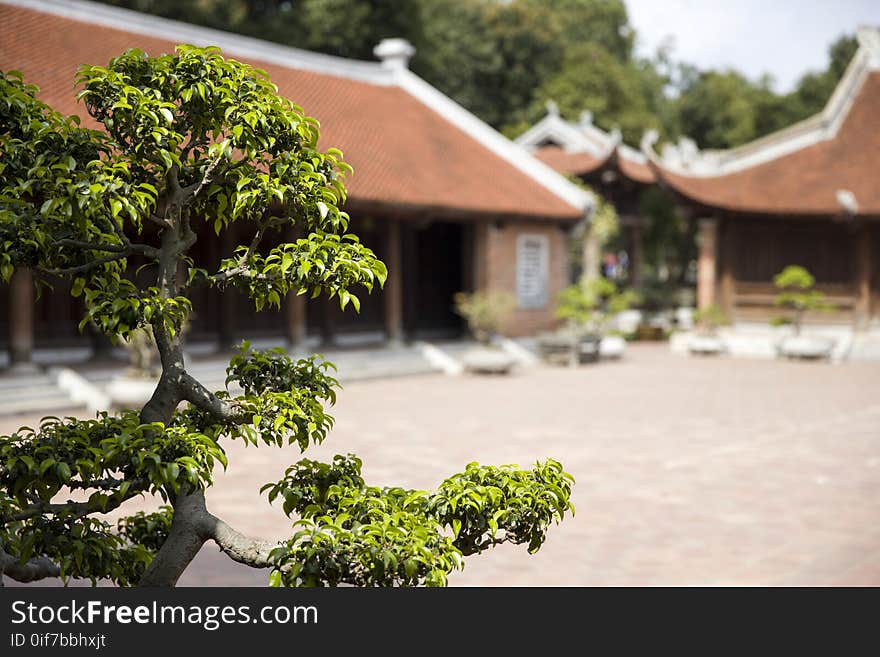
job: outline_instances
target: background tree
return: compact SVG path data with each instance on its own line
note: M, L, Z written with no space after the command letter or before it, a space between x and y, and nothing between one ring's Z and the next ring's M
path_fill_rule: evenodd
M222 57L217 49L179 46L175 54L151 57L132 49L104 66L80 67L81 100L103 131L86 130L34 99L36 90L14 73L0 74L0 273L8 281L15 268L31 268L41 285L72 277L72 294L85 296L85 320L122 339L149 325L159 352L161 375L152 397L139 412L101 413L94 419L53 418L0 439L0 572L23 582L47 576L108 578L119 584L173 586L204 543L212 539L233 560L270 571L272 585L441 585L463 557L505 542L526 543L531 552L541 547L548 525L570 510L571 478L552 459L529 470L473 465L444 481L434 493L366 486L355 456L337 456L330 465L303 459L289 468L281 481L264 486L270 501L283 500L284 513L297 518L291 539L278 545L244 536L208 511L205 497L215 464L226 465L223 441L240 440L252 446L295 444L302 450L325 439L334 421L325 408L335 402L337 382L328 372L333 366L315 357L293 361L281 350L262 352L243 347L229 364L227 380L243 392L209 391L187 371L181 340L195 286L238 287L253 300L256 310L279 305L286 294L323 294L359 309L358 289L371 290L385 281L386 267L351 233L349 216L340 209L345 200L344 175L350 171L338 150L318 151L318 123L282 96L262 71ZM196 268L187 254L203 225L220 234L234 223L247 225L253 237L209 270ZM143 494L160 495L168 504L157 512L123 518L115 529L98 517ZM265 249L264 237L295 225L305 237ZM145 285L135 278L135 266L152 279Z
M606 130L619 129L627 143L637 143L647 129L666 131L649 105L645 92L652 82L644 78L644 71L632 62L623 63L599 45L587 42L568 49L561 68L556 74L544 80L535 93L533 102L525 113L520 114L522 121L505 129L508 134L518 133L541 118L546 113L545 104L550 98L558 104L561 116L576 122L584 110L592 111L594 123Z
M597 125L606 129L620 128L626 141L637 143L646 129L657 128L663 138L674 140L683 135L693 138L702 149L737 146L821 111L857 48L856 40L850 35L841 37L829 48L829 64L826 70L805 74L791 93L777 93L768 75L754 81L733 70L699 70L689 63L677 61L669 45L662 47L650 57L636 57L634 47L637 37L623 0L299 0L202 0L182 3L175 0L99 0L109 4L329 54L371 60L373 47L384 37L405 37L418 47L411 65L416 73L508 136L517 136L542 116L548 99L557 101L565 118L576 120L584 109L593 111Z

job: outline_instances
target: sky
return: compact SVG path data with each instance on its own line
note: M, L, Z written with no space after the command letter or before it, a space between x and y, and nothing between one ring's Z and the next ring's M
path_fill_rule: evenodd
M773 75L776 91L786 92L792 89L801 75L809 70L822 70L827 64L828 45L845 33L854 33L859 25L880 26L880 0L625 0L631 22L637 33L637 53L650 56L668 37L674 39L673 58L696 65L699 69L718 68L736 68L753 80L765 73Z

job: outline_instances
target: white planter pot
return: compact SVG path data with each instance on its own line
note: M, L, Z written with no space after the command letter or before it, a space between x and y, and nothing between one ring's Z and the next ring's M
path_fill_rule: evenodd
M720 354L726 351L726 347L724 342L719 336L703 335L693 335L689 338L688 345L689 353L701 355L713 355Z
M626 340L620 336L606 336L601 338L599 345L599 354L601 358L615 359L620 358L624 355L626 348Z
M120 376L114 378L107 387L106 391L115 407L128 408L140 408L150 399L157 385L157 381L148 379L134 378Z
M615 328L625 334L631 334L636 332L643 319L643 315L641 311L637 310L627 310L618 314L614 319L614 324Z
M830 338L825 338L810 336L791 336L783 338L778 344L777 347L778 354L783 357L789 358L808 359L826 359L830 357L835 344L835 340Z
M516 363L516 359L505 351L484 347L479 347L470 349L463 354L462 361L465 370L473 373L486 374L505 374L509 373Z

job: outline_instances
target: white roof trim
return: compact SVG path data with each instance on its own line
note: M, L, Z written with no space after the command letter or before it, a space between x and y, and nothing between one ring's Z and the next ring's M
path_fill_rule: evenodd
M523 134L516 138L515 142L529 150L536 150L543 142L552 141L560 145L568 152L586 152L595 157L602 157L608 153L609 139L603 132L594 129L589 136L578 126L563 119L557 114L549 112L544 117Z
M859 28L858 33L859 48L823 110L817 114L786 128L734 149L698 151L690 140L682 140L678 146L666 146L661 158L648 151L652 160L673 172L693 177L713 177L737 172L762 164L835 137L849 112L856 97L864 82L872 72L880 71L880 31L876 28ZM648 140L642 143L650 147L652 141Z
M515 142L530 151L537 150L544 142L551 141L557 143L566 151L572 153L585 152L596 159L604 159L617 147L620 157L641 164L647 164L647 159L642 152L622 143L619 131L606 132L591 123L584 122L578 123L567 121L555 113L549 112L544 117L516 139Z
M197 45L216 45L226 53L292 68L381 85L397 85L449 121L487 149L505 160L571 206L587 214L594 205L593 195L576 186L552 169L532 156L452 100L407 69L390 69L381 63L353 60L306 51L213 29L205 28L85 0L0 0L0 4L17 6L91 24L97 24L137 34Z
M91 24L100 25L142 35L195 45L217 45L227 54L256 59L268 63L381 85L393 84L393 75L379 62L353 60L307 51L214 29L206 28L117 7L81 0L0 0L0 4L10 5L54 15Z

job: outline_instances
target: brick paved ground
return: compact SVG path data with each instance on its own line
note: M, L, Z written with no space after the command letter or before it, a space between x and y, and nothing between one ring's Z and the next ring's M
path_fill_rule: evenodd
M578 515L552 529L548 542L535 557L521 548L505 548L468 560L465 570L450 577L454 585L880 585L880 366L863 362L838 365L723 359L697 359L671 355L665 346L635 345L624 362L587 366L576 370L540 368L505 378L421 376L349 384L339 397L336 427L326 444L308 454L312 459L352 450L361 456L369 483L429 487L470 461L526 464L549 455L561 460L577 480L574 497ZM257 493L260 484L277 478L299 452L229 446L230 468L209 494L210 508L242 531L269 537L284 537L288 523L279 509L267 506ZM184 577L183 585L264 585L266 573L236 566L208 545Z

